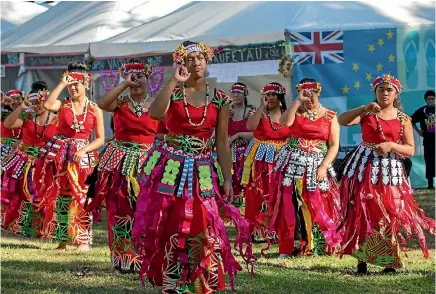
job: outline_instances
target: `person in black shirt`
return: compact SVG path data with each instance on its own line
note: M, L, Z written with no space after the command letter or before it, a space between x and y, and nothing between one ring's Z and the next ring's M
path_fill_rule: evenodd
M416 110L412 117L412 121L413 127L423 138L424 154L424 158L426 166L426 177L428 181L428 189L434 189L433 182L435 175L435 90L429 90L425 93L424 98L426 102L426 105ZM418 123L420 124L420 129L415 125Z

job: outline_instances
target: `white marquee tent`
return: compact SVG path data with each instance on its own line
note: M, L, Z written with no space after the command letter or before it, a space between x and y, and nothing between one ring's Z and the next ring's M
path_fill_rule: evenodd
M46 11L47 7L33 3L29 2L19 1L3 1L0 3L1 33L8 31L28 21L38 15Z
M95 1L91 2L71 1L63 1L27 22L13 29L2 34L2 51L38 53L67 53L88 52L90 42L97 42L111 37L149 21L163 16L177 9L187 3L187 1L145 1Z
M434 22L434 2L430 1L411 2L407 1L357 1L349 2L327 1L313 2L305 1L301 2L273 1L252 2L240 1L218 1L214 2L193 2L166 16L144 24L113 37L96 43L91 43L91 54L96 57L115 56L145 53L150 52L172 52L181 40L189 39L196 40L202 40L210 46L231 45L243 45L255 43L273 42L284 38L283 33L284 29L309 31L315 29L343 29L380 28L419 23L424 24L430 24Z
M90 48L91 55L97 58L103 58L150 53L163 53L172 52L181 41L188 39L193 40L201 40L213 47L232 45L241 45L265 43L284 40L284 29L296 31L304 31L338 29L346 30L396 27L405 25L422 24L434 24L434 2L428 1L418 1L414 2L402 1L391 2L359 1L348 2L330 1L295 1L291 2L283 1L264 1L260 2L234 1L196 1L188 4L168 15L141 25L111 38L98 42L91 43ZM257 93L260 87L272 79L282 82L288 82L277 73L278 62L263 61L262 70L253 70L251 62L236 64L215 64L208 66L211 73L225 89L235 77L229 77L230 72L237 76L248 85L252 93ZM172 70L166 69L164 80L168 78ZM252 103L257 104L257 97L253 94Z

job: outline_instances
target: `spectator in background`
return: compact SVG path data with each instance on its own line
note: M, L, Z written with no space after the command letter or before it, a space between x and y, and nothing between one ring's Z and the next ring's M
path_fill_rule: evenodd
M416 110L412 116L412 120L413 128L417 131L419 135L423 137L424 154L424 158L426 166L426 177L428 181L428 189L434 189L433 180L435 176L435 90L427 90L424 96L425 102L426 100L426 105ZM420 124L420 129L415 125L418 123Z

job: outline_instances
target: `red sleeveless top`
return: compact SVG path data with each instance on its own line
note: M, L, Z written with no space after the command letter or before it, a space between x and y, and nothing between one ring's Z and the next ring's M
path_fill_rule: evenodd
M144 113L139 117L131 110L128 104L128 100L124 97L120 97L117 107L114 112L113 116L114 128L115 131L114 136L115 139L123 141L134 142L142 144L153 143L154 141L158 124L158 121L151 119L148 111Z
M410 119L407 115L399 111L398 112L397 118L389 120L383 120L382 118L378 117L379 122L383 133L385 137L388 142L398 142L400 138L400 134L402 133L403 124ZM379 144L385 142L382 134L379 130L377 124L377 120L376 115L371 113L366 113L362 118L360 123L362 132L362 138L363 142Z
M58 121L58 117L53 118L49 125L48 124L44 132L44 126L36 125L38 130L35 131L35 124L34 120L35 114L25 112L21 114L22 121L23 119L23 124L22 128L23 136L22 140L23 144L36 147L42 147L56 134L57 130ZM37 138L36 132L40 136L44 136L41 138Z
M258 126L254 132L253 133L254 138L258 139L259 140L267 140L282 141L286 140L289 136L290 131L288 127L281 126L280 123L278 123L272 122L272 123L276 128L280 127L280 129L279 130L275 130L271 127L269 119L263 114Z
M166 125L166 120L161 120L158 125L156 133L159 134L167 134L168 132Z
M59 111L58 118L59 122L58 127L58 134L59 134L65 137L77 139L87 139L91 136L92 132L96 125L95 110L97 106L93 101L89 101L88 108L86 116L86 120L83 125L84 125L84 129L77 132L73 129L71 127L73 123L73 118L72 105L71 101L67 100L62 101L62 105ZM85 113L81 114L76 116L78 122L82 121L84 119Z
M166 127L169 133L186 135L204 139L210 139L216 127L220 108L232 102L232 100L223 90L216 90L214 95L210 95L210 97L214 97L208 102L206 118L202 125L197 127L191 125L185 112L182 90L177 86L174 90L171 99L171 104L167 112ZM192 122L194 124L199 123L202 119L205 107L207 106L204 105L198 108L188 104L187 108Z
M303 111L300 107L296 112L294 123L289 127L290 131L290 137L309 140L313 140L328 141L330 135L331 127L331 121L337 113L327 109L324 115L314 121L309 119L303 115Z
M21 139L22 137L22 130L19 128L15 129L11 129L7 128L4 126L4 122L1 122L1 136L2 138L6 138Z
M247 121L249 116L254 113L256 109L254 107L250 106L246 106L246 113L243 119L241 120L236 120L238 121L233 120L233 112L231 108L229 115L228 132L228 136L230 137L239 133L244 132L249 132L247 128Z

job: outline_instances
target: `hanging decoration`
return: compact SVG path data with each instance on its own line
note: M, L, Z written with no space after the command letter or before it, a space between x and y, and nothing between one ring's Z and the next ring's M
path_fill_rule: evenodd
M161 67L153 67L151 74L148 76L147 81L147 85L149 90L153 97L158 92L161 87L163 81L164 69Z
M112 89L118 84L119 80L118 72L116 71L105 71L100 74L101 81L102 85L106 92L110 91ZM113 82L109 85L107 83L106 84L108 78L109 79Z
M286 33L285 32L285 37L287 41L283 43L283 44L285 48L285 53L280 59L279 68L278 70L282 76L287 78L291 76L292 74L293 64L294 62L293 45L292 43L286 35Z
M85 61L85 65L87 66L89 72L90 71L92 70L92 66L94 62L95 59L94 56L90 55L88 55Z
M278 70L283 77L290 77L292 74L292 69L293 65L292 62L292 58L287 55L285 55L281 57Z

